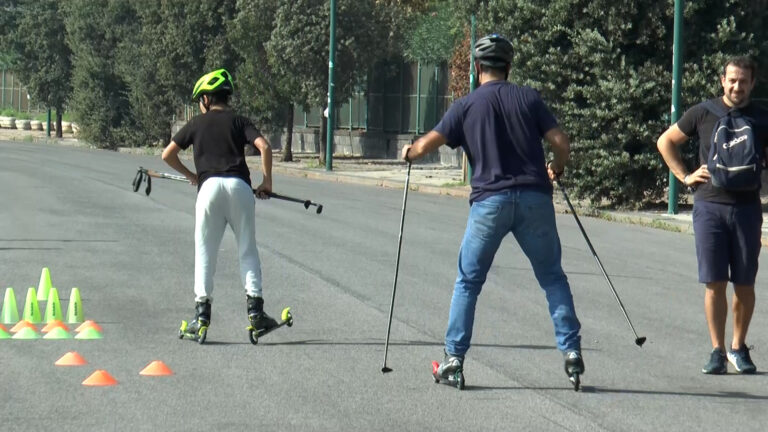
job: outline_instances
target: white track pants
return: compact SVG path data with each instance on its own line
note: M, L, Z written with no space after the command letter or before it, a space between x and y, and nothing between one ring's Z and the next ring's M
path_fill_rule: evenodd
M248 296L262 296L262 280L260 263L255 236L255 198L251 188L240 178L213 177L206 180L198 193L196 203L195 244L195 280L194 291L197 302L212 301L213 283L218 253L223 235L228 224L232 228L238 246L241 280Z

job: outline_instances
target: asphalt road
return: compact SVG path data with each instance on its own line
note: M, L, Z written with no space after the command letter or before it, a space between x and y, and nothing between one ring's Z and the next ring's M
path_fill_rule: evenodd
M130 183L139 165L168 172L159 158L44 144L0 142L0 287L14 287L20 309L29 286L37 286L42 267L49 267L65 311L70 288L80 288L85 316L104 326L103 340L0 340L0 430L107 431L273 430L368 431L523 430L550 431L765 430L768 376L703 376L699 370L708 358L709 344L702 308L704 289L697 283L693 236L586 218L582 220L639 333L649 338L643 349L638 346L571 215L557 216L565 262L582 325L586 368L582 392L574 392L564 373L543 296L523 255L510 236L500 249L479 302L474 343L465 364L467 390L432 384L429 361L439 359L455 273L455 261L468 210L465 199L409 193L400 271L388 363L394 372L381 374L403 191L285 177L274 178L275 192L311 199L325 206L321 216L292 203L274 200L257 202L257 225L267 310L274 315L291 305L296 324L273 332L254 346L248 342L244 295L240 284L234 239L228 232L220 250L212 323L205 346L176 339L179 322L192 316L194 188L181 182L154 180L152 196L132 192ZM748 343L759 369L768 369L768 309L760 293ZM107 370L119 383L113 387L88 387L80 383L96 369ZM163 360L175 373L165 377L141 377L138 372L153 360ZM78 351L89 364L68 369L53 364L68 351ZM765 276L758 276L758 291L763 292Z

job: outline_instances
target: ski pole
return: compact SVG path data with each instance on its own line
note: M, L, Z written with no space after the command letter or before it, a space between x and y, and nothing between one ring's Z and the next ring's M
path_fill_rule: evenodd
M384 361L383 362L382 373L387 373L393 370L387 366L387 358L393 314L395 300L396 288L398 276L402 242L403 230L406 207L407 196L409 187L409 183L411 168L411 162L408 161L407 171L405 183L399 232L398 245L396 259L396 267L394 277L390 308L389 313L388 324L385 345Z
M162 172L159 172L141 167L140 166L132 183L134 192L138 191L142 183L146 178L147 184L145 192L147 196L151 194L151 178L160 178L186 182L188 181L185 176L171 174Z
M308 210L311 205L317 207L316 212L318 214L322 213L323 208L322 204L315 203L311 201L287 196L278 194L273 192L268 192L267 195L272 198L283 200L291 202L295 202L303 204L304 208ZM254 188L254 194L256 191Z
M564 197L567 204L570 209L583 236L600 269L608 284L621 310L635 337L635 342L640 348L645 342L647 337L639 337L634 328L625 308L616 291L592 244L584 229L576 212L568 197L568 196L564 187L558 178L555 182L559 187Z

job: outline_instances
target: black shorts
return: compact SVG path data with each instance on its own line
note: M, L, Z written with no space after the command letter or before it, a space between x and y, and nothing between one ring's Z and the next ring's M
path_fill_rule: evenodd
M693 210L693 221L698 267L699 282L704 283L727 281L740 285L754 285L758 268L758 259L761 247L762 208L760 202L733 205L706 201L696 201Z

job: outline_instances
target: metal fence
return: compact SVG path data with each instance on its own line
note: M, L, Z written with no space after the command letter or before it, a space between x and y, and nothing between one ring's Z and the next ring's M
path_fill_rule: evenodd
M449 70L446 64L439 65L399 62L378 63L369 75L368 80L345 103L337 105L336 117L337 121L336 129L354 129L395 133L420 133L430 130L435 126L454 99L449 92ZM323 120L321 108L315 107L307 112L297 111L294 116L294 127L320 127Z
M16 75L12 71L5 69L1 69L0 76L0 111L8 109L12 109L19 112L40 111L36 104L31 104L27 88L21 83Z

